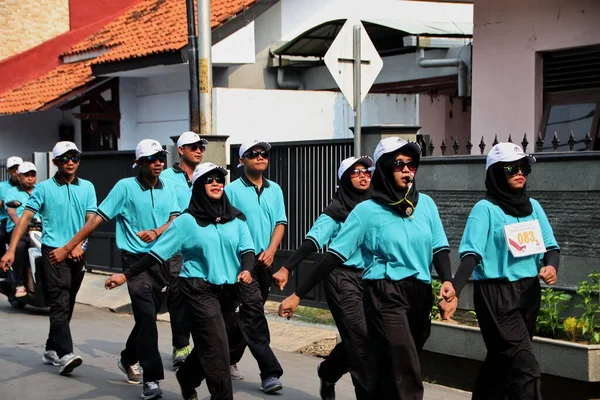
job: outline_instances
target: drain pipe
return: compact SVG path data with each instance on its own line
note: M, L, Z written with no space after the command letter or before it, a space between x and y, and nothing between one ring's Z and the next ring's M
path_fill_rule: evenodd
M303 90L303 84L299 81L301 80L297 79L292 81L285 81L284 68L277 68L277 84L279 88L284 89L290 89Z
M417 63L420 67L425 68L458 67L458 97L464 97L467 95L467 67L466 63L458 58L446 59L425 59L424 48L417 48Z

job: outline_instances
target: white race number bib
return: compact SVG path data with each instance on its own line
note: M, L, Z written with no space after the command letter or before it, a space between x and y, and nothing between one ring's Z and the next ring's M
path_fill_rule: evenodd
M505 237L508 248L514 257L523 257L536 254L545 253L546 249L543 239L540 225L538 220L533 220L524 222L507 225L504 226Z

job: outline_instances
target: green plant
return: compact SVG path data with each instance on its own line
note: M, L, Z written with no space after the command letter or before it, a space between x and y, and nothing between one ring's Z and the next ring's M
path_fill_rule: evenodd
M434 299L431 314L431 318L435 320L441 320L441 316L440 311L438 305L438 298L442 285L442 283L438 280L432 280L431 287L432 287L433 299Z
M541 299L541 306L537 322L537 330L539 335L555 338L557 337L557 333L561 327L559 313L567 307L564 303L570 300L572 296L566 293L560 291L556 291L551 288L546 288L542 290Z
M588 275L590 281L583 281L579 283L576 293L581 297L581 302L575 306L584 310L583 311L579 321L582 321L582 335L585 335L589 333L591 343L596 344L600 343L600 331L597 331L600 327L596 319L596 315L600 310L600 273L594 271Z
M584 331L587 327L587 323L584 320L573 317L568 317L563 323L563 329L565 333L569 340L575 341L582 335Z

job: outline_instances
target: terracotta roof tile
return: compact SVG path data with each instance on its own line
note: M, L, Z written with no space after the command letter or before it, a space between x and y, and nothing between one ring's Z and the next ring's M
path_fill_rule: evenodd
M152 54L179 50L187 45L187 30L185 0L142 0L96 33L74 46L62 55L72 55L102 49L110 49L108 52L94 59L75 63L63 64L41 77L13 90L0 94L0 114L11 114L35 111L57 98L93 80L91 69L92 64L111 62L146 56ZM259 0L211 0L211 29L217 28Z

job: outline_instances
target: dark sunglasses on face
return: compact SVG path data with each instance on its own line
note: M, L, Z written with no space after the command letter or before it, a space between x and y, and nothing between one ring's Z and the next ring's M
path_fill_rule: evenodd
M211 184L214 182L218 183L219 184L224 184L224 178L219 176L216 177L210 176L204 178L204 184L209 185L207 184Z
M142 160L152 164L156 162L157 161L164 163L166 159L166 157L164 153L160 153L151 156L145 157L142 158Z
M31 171L26 173L20 174L23 175L25 177L36 177L37 175L38 174L34 171Z
M369 177L371 176L371 172L368 169L364 168L357 168L350 171L350 177L353 178L358 176L362 173L364 176Z
M395 172L399 172L403 171L405 167L408 167L409 171L413 172L413 173L417 171L418 166L416 162L412 161L406 163L401 160L394 160L393 165L393 171Z
M75 155L77 156L60 156L55 158L56 161L62 164L66 164L70 161L72 161L74 163L78 163L80 160L81 159L79 155Z
M204 152L206 148L204 145L194 144L190 144L188 145L184 145L187 147L192 151L194 152L198 150L199 149L203 152Z
M263 150L260 151L254 150L255 151L251 151L244 153L243 158L254 159L258 158L260 156L265 159L267 159L269 158L269 154L267 151Z
M531 173L532 169L531 165L527 164L522 165L518 164L512 164L514 165L509 165L504 167L505 170L509 176L513 176L517 174L518 174L519 170L524 176L527 176Z

